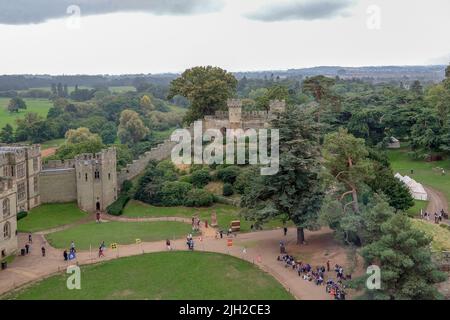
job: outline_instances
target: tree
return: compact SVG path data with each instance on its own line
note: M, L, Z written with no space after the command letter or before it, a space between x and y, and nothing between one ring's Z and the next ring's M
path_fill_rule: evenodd
M369 298L376 299L405 300L403 299L422 300L436 299L441 297L434 285L434 284L445 280L445 275L437 270L431 258L430 245L432 239L422 232L413 227L409 218L403 214L396 214L385 222L381 224L381 233L378 240L371 243L362 249L362 254L367 265L377 264L381 270L381 290L368 290L366 293Z
M2 129L0 132L0 142L5 143L13 143L14 141L14 132L13 128L10 124L6 124Z
M18 97L14 97L9 101L8 106L7 108L9 112L19 112L20 109L27 109L27 106L24 100Z
M444 85L438 84L440 85L433 86L428 92L426 96L426 100L431 107L434 108L439 118L439 122L442 127L447 125L450 113L450 89L445 88Z
M332 176L345 187L345 191L339 197L340 202L345 200L346 196L351 195L352 200L344 205L344 210L349 205L351 204L354 212L359 212L358 189L363 185L365 180L372 174L372 164L367 158L369 154L365 146L365 140L356 138L345 129L339 129L339 131L326 135L324 143L324 152L325 164Z
M117 129L116 125L112 122L107 122L102 126L100 134L101 137L103 142L106 144L112 144L115 142L117 135Z
M131 144L136 143L140 141L149 133L149 129L145 126L138 114L132 110L127 109L121 112L120 121L118 129L118 136L123 144Z
M190 101L191 105L188 112L185 117L185 122L190 123L207 115L212 115L218 110L225 108L227 99L233 96L237 85L237 80L232 74L220 68L211 66L203 67L200 66L184 71L180 77L171 82L168 99L172 99L175 95L180 95L186 98Z
M304 228L317 228L317 219L321 206L324 192L320 175L321 167L319 146L317 142L319 131L318 125L299 108L289 106L279 117L272 122L272 127L279 128L280 139L279 144L280 151L279 170L276 175L262 176L254 175L251 179L251 188L245 188L241 206L245 207L247 216L255 220L260 224L270 219L279 218L293 221L297 227L297 244L304 244Z
M317 122L321 123L321 116L323 112L331 106L337 110L340 106L340 98L332 92L332 86L335 85L335 80L331 78L319 75L321 76L310 77L304 80L303 85L303 91L313 96L315 100L319 106L316 113L316 118Z
M67 131L65 135L67 145L68 144L73 144L86 143L92 142L96 143L100 142L101 144L101 139L99 135L91 133L89 129L84 127L81 127L77 129L71 129Z
M155 110L155 107L153 103L152 102L151 98L147 95L143 95L140 100L140 105L141 107L146 113L151 111Z
M423 94L423 88L420 82L421 81L415 80L412 84L410 88L410 91L419 96Z

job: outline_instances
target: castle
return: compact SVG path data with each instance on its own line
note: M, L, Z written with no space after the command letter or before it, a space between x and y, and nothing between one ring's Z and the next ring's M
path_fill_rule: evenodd
M28 146L24 147L18 146L0 146L0 250L2 258L16 251L17 247L17 213L30 210L40 204L39 176L41 169L41 155L39 146Z
M29 210L41 204L52 203L76 202L81 210L88 212L105 211L107 207L115 201L124 181L133 179L143 172L151 160L160 161L169 157L176 142L167 140L143 154L118 172L116 170L116 151L113 147L94 154L82 154L70 160L51 160L42 165L40 145L26 146L0 146L0 248L2 257L12 254L17 250L17 213ZM213 116L205 116L203 120L203 129L245 129L252 128L257 129L268 128L272 119L285 109L285 102L276 100L270 102L270 107L268 111L256 111L246 112L242 110L242 101L232 98L228 103L228 112L219 111ZM193 130L192 126L187 129Z
M203 126L204 130L211 129L241 129L245 130L250 128L259 129L268 128L272 119L276 117L276 114L285 111L285 101L275 100L270 101L269 107L269 111L242 111L242 101L238 99L229 99L227 103L228 111L217 111L214 116L205 116L203 120Z

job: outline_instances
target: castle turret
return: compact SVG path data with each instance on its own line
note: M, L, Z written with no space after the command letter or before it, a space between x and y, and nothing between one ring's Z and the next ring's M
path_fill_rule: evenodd
M116 149L110 148L95 154L84 154L78 155L75 159L75 165L77 184L77 200L79 208L88 212L103 211L117 199L117 184L116 161Z
M242 104L241 100L237 99L229 99L227 102L228 109L229 115L229 121L231 129L236 129L241 127L242 119Z
M280 113L285 111L286 105L285 100L271 100L269 104L269 111L272 113Z

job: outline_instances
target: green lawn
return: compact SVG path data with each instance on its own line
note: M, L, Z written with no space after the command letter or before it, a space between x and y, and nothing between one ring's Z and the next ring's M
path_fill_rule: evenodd
M413 207L407 210L407 214L411 217L420 217L420 213L422 209L424 212L428 204L428 201L414 200L414 204L415 203Z
M394 172L398 172L403 175L407 175L419 182L442 192L446 197L450 205L450 160L435 162L427 162L418 160L414 160L409 157L407 153L407 149L401 149L399 150L392 150L388 151L389 158ZM442 176L441 172L437 168L445 168L446 175ZM412 175L410 172L411 169L415 171Z
M58 147L65 143L65 138L59 138L61 139L57 139L51 140L41 143L41 148L42 150L54 147Z
M416 219L412 219L413 226L418 229L424 232L433 238L432 249L439 252L444 251L450 251L450 231L439 226L439 225Z
M185 237L191 230L191 225L186 223L162 221L154 222L117 222L104 222L99 224L95 222L90 222L85 224L81 224L69 229L45 235L48 241L54 248L68 248L72 240L74 241L77 249L88 250L92 245L92 248L97 248L103 240L108 246L112 243L125 244L130 244L135 243L137 238L147 242L169 239L177 239Z
M19 232L35 232L45 230L75 222L85 217L88 215L76 207L76 203L65 203L63 204L45 204L31 210L26 217L18 221L18 228Z
M40 115L45 118L47 115L48 111L52 106L52 102L46 99L24 99L27 105L27 110L21 110L17 113L10 113L7 109L8 104L10 100L9 98L0 98L0 128L3 128L7 124L9 124L16 128L16 119L23 118L26 113L30 112L34 112Z
M200 219L205 220L206 218L210 224L211 220L211 213L216 212L218 221L219 228L226 230L229 228L231 221L236 220L241 220L241 231L245 232L250 231L251 222L239 217L238 213L239 209L233 206L224 204L216 204L212 207L206 208L178 207L158 207L146 204L138 201L132 200L127 205L124 210L123 215L129 217L180 217L191 218L195 214L199 215ZM263 226L269 229L282 226L282 222L278 220L274 220Z
M3 298L10 299L37 300L124 300L179 300L183 299L202 300L289 300L294 299L275 279L252 264L227 255L211 253L189 252L166 252L123 258L99 264L82 267L81 290L68 290L66 286L67 274L59 274Z

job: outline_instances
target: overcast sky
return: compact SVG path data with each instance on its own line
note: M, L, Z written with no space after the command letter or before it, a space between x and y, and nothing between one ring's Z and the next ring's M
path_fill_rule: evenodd
M216 65L232 71L284 69L328 65L346 66L447 64L450 60L450 0L13 0L0 0L0 74L109 74L177 72L198 65ZM79 7L81 16L76 19Z

